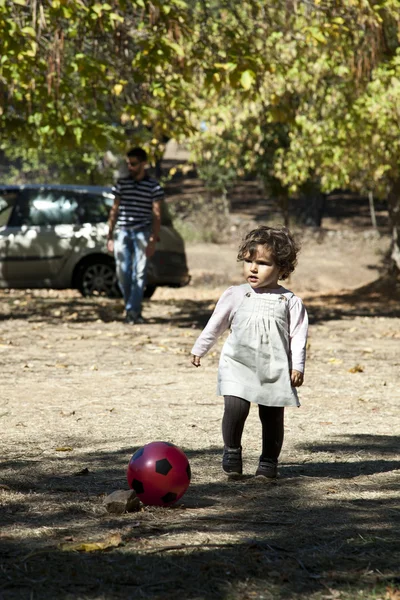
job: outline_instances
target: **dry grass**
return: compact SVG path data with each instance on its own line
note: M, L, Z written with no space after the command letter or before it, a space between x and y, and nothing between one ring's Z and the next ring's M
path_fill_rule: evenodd
M165 289L144 307L149 324L129 329L120 322L120 303L82 299L73 292L1 293L0 355L2 374L0 421L2 429L1 543L2 563L0 597L5 600L102 600L134 598L157 600L262 600L398 600L399 494L399 436L398 391L400 316L397 302L378 291L356 298L355 292L324 295L307 293L312 323L306 381L301 391L302 409L287 410L285 441L278 482L264 485L252 477L259 453L260 428L256 410L251 411L244 434L245 476L237 482L227 481L220 471L222 403L214 397L219 345L198 370L189 367L187 355L198 332L207 319L218 294L215 289L197 284L186 292ZM142 511L115 518L104 511L103 495L127 487L125 476L128 461L135 448L155 439L168 439L186 450L194 478L184 498L172 508L144 507ZM105 541L117 533L122 538L119 546L91 553L62 550L66 542ZM358 364L362 370L350 372Z

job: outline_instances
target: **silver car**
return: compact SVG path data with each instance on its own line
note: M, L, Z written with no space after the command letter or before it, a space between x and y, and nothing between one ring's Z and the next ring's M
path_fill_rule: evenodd
M54 288L58 289L77 288L84 296L99 295L115 297L120 295L116 280L114 257L107 251L106 244L108 215L114 199L111 188L91 186L67 185L18 185L0 185L0 288ZM184 242L173 226L164 201L161 229L155 253L149 263L145 296L150 297L158 286L168 286L179 287L187 284L190 279L188 272Z

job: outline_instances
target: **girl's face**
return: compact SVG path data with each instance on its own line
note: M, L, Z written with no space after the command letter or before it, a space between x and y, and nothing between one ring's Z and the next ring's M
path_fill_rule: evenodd
M257 245L256 253L251 258L249 253L244 259L243 268L245 280L250 284L253 289L266 287L265 288L274 289L278 287L278 280L280 272L279 268L276 264L271 251L266 247L262 245Z

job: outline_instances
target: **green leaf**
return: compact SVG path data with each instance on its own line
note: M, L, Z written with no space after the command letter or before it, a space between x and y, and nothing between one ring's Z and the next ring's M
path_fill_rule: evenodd
M168 46L174 50L178 56L183 57L184 57L185 53L184 49L178 44L174 42L172 42L168 40Z
M252 86L255 80L255 76L254 72L250 70L247 70L242 73L240 78L240 82L242 86L245 90L249 90Z
M315 27L310 27L309 30L313 38L320 43L326 45L327 43L326 37L323 34L319 29Z
M21 29L21 33L35 37L36 35L36 33L33 27L29 26L25 26L25 27Z
M78 145L80 145L82 137L83 131L84 130L80 127L74 127L73 130L76 140Z
M124 23L124 18L120 15L114 12L111 12L109 16L111 20L117 21L121 23Z

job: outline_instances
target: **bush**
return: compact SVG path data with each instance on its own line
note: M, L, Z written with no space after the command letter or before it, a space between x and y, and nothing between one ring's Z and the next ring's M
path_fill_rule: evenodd
M229 209L229 203L225 195L212 197L210 194L207 198L203 196L197 196L194 200L189 203L186 201L175 201L169 205L169 209L174 222L174 226L177 230L187 242L196 242L223 243L229 241L232 224Z

